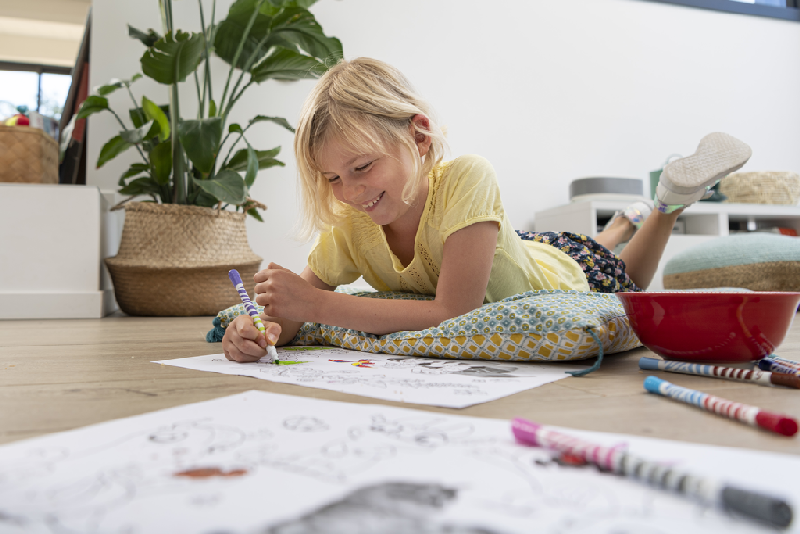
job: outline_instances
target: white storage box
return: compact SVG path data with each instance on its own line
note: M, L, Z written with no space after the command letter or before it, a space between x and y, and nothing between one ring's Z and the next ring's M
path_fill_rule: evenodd
M63 185L23 184L0 184L0 319L63 318L100 318L116 310L112 289L103 270L102 259L115 251L108 250L115 239L107 239L105 230L118 215L108 213L108 202L96 187Z

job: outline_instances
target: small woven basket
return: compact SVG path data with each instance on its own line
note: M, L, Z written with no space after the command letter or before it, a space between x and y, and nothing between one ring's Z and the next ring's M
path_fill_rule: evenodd
M793 172L746 172L729 174L719 185L720 192L728 198L726 202L733 203L776 204L793 205L797 203L800 198L800 176Z
M130 315L159 316L192 316L215 315L221 310L241 302L227 275L230 269L237 269L246 283L251 282L262 261L249 247L245 224L245 214L195 206L131 202L125 205L125 222L118 254L105 260L113 281L116 299L122 311Z
M12 126L0 125L0 182L29 183L43 183L54 184L58 182L58 144L52 137L40 129L27 126Z

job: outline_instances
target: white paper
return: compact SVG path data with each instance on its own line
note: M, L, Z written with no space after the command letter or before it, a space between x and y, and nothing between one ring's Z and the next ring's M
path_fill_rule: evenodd
M494 400L561 379L569 377L565 372L585 369L586 365L541 364L524 362L504 362L476 360L454 360L374 354L331 347L292 347L277 349L280 360L303 361L307 363L291 365L277 365L263 362L243 363L231 362L220 354L152 362L196 370L247 376L278 382L331 390L387 400L454 408L461 408Z
M119 420L0 447L0 533L78 533L87 534L188 533L357 534L440 533L665 534L774 532L647 485L585 467L566 467L556 464L544 450L513 444L509 422L429 413L376 405L357 405L254 391ZM618 435L570 431L574 435L606 445L626 443L635 454L677 465L699 475L716 476L744 487L779 494L798 507L800 489L793 475L800 472L800 458L787 456ZM800 532L796 522L788 532Z

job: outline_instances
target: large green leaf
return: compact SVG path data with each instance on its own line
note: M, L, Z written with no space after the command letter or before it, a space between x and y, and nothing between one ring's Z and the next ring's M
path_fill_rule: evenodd
M80 119L86 118L91 115L100 111L109 110L108 101L105 97L97 95L89 95L81 106L80 110L78 111L77 118Z
M154 121L150 121L139 128L131 130L126 130L121 133L122 138L128 142L134 144L138 144L148 139L151 139L159 135L160 129L158 123Z
M248 145L246 150L247 156L247 166L245 175L244 180L248 188L252 186L259 170L258 158L254 149Z
M214 52L228 64L232 64L237 50L252 15L256 7L258 0L238 0L231 8L226 18L217 26L214 38ZM271 17L259 13L256 18L245 41L236 67L242 69L256 52L259 43L269 34L272 21ZM253 64L265 55L269 49L265 46L255 57Z
M271 35L291 43L311 56L332 64L344 57L341 42L336 38L326 36L314 16L307 9L297 7L285 8L272 18Z
M261 122L272 122L281 126L294 134L295 130L291 125L285 118L259 115L249 121L248 128L254 124Z
M245 182L239 174L231 170L223 170L212 179L200 180L193 178L195 184L211 195L217 198L218 200L228 204L238 205L244 202L246 198L246 191Z
M276 166L285 166L283 162L274 158L280 151L280 146L270 150L254 150L257 158L259 170L261 170ZM246 171L248 164L248 156L247 149L241 149L235 153L225 166L226 169L237 171Z
M279 49L275 53L268 57L255 68L251 72L252 80L257 83L261 83L269 79L288 80L295 80L303 78L316 78L326 71L326 66L313 58L288 49Z
M142 108L147 119L154 121L159 125L159 140L164 141L170 136L170 125L169 120L164 110L146 97L142 97Z
M222 118L215 117L206 119L181 121L178 128L178 135L187 156L198 170L205 174L210 173L213 169L216 158L222 138Z
M172 160L173 156L171 143L167 142L163 142L155 146L150 152L150 160L153 171L153 176L159 185L168 185L170 176L172 172Z
M141 59L143 73L160 83L169 85L184 81L188 75L195 71L203 57L204 49L204 39L202 33L187 33L179 30L176 34L169 32L145 52Z
M152 29L149 29L146 33L133 27L128 24L129 36L138 40L148 47L152 47L161 37L159 34Z
M143 77L141 74L137 73L129 80L111 80L108 84L101 86L96 90L99 95L105 96L123 87L128 87L134 82Z
M101 168L106 163L120 154L132 146L129 142L126 141L119 135L112 138L104 144L100 151L97 162L97 168Z
M142 163L133 163L126 172L122 174L119 180L118 185L124 185L124 182L129 178L144 173L149 173L150 169L149 165Z
M147 194L157 194L161 192L157 184L150 178L143 178L145 177L133 180L123 187L118 190L120 194L136 196Z

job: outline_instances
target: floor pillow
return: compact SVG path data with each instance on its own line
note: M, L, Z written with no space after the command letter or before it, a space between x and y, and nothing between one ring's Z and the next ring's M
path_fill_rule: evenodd
M800 291L800 238L768 233L757 232L730 235L713 239L675 255L665 264L664 271L663 284L666 289L685 289L727 287L737 287L760 291Z
M522 293L481 307L461 316L448 320L437 326L419 331L405 331L379 336L354 330L313 323L305 323L292 341L291 345L329 345L373 353L438 357L443 358L518 361L568 361L599 357L594 367L572 374L583 375L599 367L603 355L626 351L641 345L631 329L623 308L616 296L612 294L557 290ZM247 313L241 304L221 311L214 320L215 328L207 334L207 341L220 341L224 333L224 329L236 316ZM363 292L356 295L362 298L429 300L434 297L398 292Z

